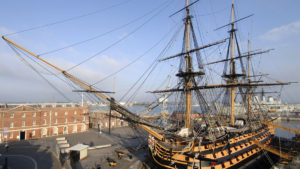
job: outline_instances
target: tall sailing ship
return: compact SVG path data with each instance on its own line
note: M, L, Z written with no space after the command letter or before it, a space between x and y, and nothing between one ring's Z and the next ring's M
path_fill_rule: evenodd
M117 102L113 98L106 95L104 91L99 91L65 71L50 63L42 58L5 37L1 37L11 45L16 47L31 55L60 72L69 79L87 90L88 92L93 93L110 103L111 109L120 113L124 118L135 126L144 130L149 134L148 139L148 146L151 157L157 166L170 169L181 168L237 168L264 151L261 147L268 145L271 141L274 134L274 125L270 125L270 120L266 114L259 110L254 110L251 106L251 96L256 87L262 86L285 85L290 84L281 82L267 83L263 83L259 81L253 81L249 71L250 59L251 56L264 53L269 51L259 51L242 53L237 39L237 30L235 27L235 23L245 18L235 20L234 13L234 1L232 1L231 16L231 23L219 28L230 27L228 38L202 46L198 45L190 11L190 7L198 1L191 3L187 0L186 5L180 12L184 11L186 14L184 20L184 29L182 49L180 53L161 59L160 62L176 58L180 58L179 72L175 75L179 78L177 87L164 90L156 90L151 92L154 93L170 93L179 93L180 100L174 113L183 114L184 120L168 119L168 126L163 127L139 116ZM227 47L226 58L221 60L204 64L201 57L201 50L222 43L228 43ZM224 62L224 70L222 76L224 83L218 84L207 84L204 77L206 77L205 66L212 64L220 64ZM210 99L206 98L206 91L213 91L218 89L223 96L218 95L214 98L224 98L219 102L215 99ZM246 114L241 114L235 111L235 103L238 98L244 105L246 110ZM200 118L193 118L192 103L197 103L200 108ZM245 59L248 59L245 65ZM197 63L193 63L196 59Z

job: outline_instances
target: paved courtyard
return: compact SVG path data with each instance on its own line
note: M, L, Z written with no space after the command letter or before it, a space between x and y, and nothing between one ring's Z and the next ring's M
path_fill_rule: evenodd
M17 142L9 143L9 146L8 151L6 151L3 144L0 145L0 150L1 154L0 159L0 165L4 166L5 158L7 158L8 165L10 169L26 169L57 169L61 168L60 162L59 161L56 156L49 148L42 146L36 145L32 145L26 141L20 141L22 142Z
M146 152L144 148L146 144L146 136L142 133L129 127L124 127L120 128L113 128L110 135L106 129L100 134L97 130L91 129L86 132L57 136L60 137L65 137L69 144L73 146L79 143L89 145L90 147L102 145L111 144L111 147L92 150L88 150L88 157L76 163L76 168L91 169L95 168L101 164L101 168L110 168L107 159L108 157L114 159L117 163L116 168L125 169L130 168L134 169L139 167L141 161L143 161ZM22 169L26 168L39 169L58 169L62 168L56 152L56 137L49 137L40 139L14 142L10 142L8 152L5 151L4 144L0 144L0 153L2 154L0 157L0 165L4 165L5 158L8 158L8 166L12 169ZM116 151L121 151L125 153L125 156L120 159L118 157ZM63 165L67 169L71 168L70 165Z

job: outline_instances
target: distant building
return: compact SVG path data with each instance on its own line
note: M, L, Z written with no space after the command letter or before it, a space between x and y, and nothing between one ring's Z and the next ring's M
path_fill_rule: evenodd
M88 129L89 115L89 108L86 106L82 107L75 103L38 103L34 104L4 104L0 105L0 142L7 141L21 140L34 139L39 138L80 132L84 132Z
M290 112L295 110L295 106L291 104L286 103L282 103L280 99L276 98L274 98L271 96L267 97L269 98L267 100L263 95L260 100L258 96L255 96L254 99L254 104L255 104L254 108L259 110L261 109L267 112L272 113Z
M109 128L109 111L110 111L108 106L104 106L100 108L98 106L97 110L91 110L90 113L90 128L94 128L99 129L99 123L101 127L101 129ZM128 126L128 123L124 120L123 120L121 115L118 112L112 111L111 126L111 128L126 126Z

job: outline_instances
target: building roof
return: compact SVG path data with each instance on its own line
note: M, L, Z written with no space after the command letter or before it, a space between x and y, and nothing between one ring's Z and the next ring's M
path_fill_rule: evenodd
M69 148L67 148L67 150L74 151L80 151L88 148L90 146L82 144L78 144Z

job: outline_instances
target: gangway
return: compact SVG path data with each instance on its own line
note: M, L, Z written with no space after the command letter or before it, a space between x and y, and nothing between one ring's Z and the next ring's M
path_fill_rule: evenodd
M263 144L260 142L254 139L253 142L259 147L263 149L279 156L282 158L289 160L291 160L294 156L291 155L287 153L280 151L277 149L271 146L264 144Z
M296 133L294 134L300 135L300 130L290 128L276 124L271 122L265 121L261 121L261 123L266 125L281 129L291 132Z

